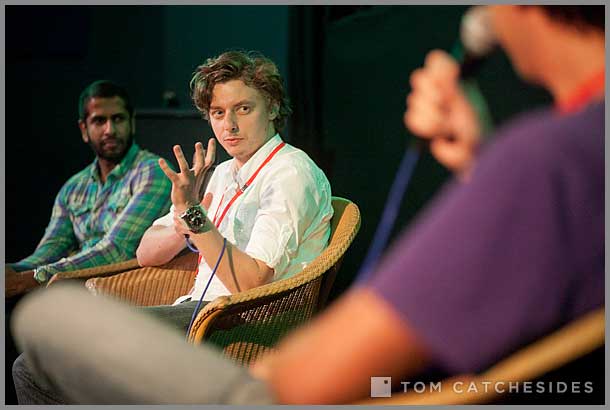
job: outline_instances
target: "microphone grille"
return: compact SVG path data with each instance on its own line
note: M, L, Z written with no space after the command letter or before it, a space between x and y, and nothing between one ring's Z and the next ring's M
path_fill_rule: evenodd
M473 6L463 15L460 30L460 39L467 54L477 57L481 57L489 53L496 46L496 40L488 10L486 6Z

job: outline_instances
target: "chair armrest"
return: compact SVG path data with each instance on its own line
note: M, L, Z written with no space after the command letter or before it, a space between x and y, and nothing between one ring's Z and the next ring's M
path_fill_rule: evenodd
M113 296L136 305L147 306L172 304L180 296L187 294L193 284L196 271L174 270L153 267L146 267L124 272L107 278L99 277L88 279L85 284L86 288L94 294L104 294Z
M100 276L108 276L136 268L140 268L136 258L125 261L83 269L63 272L59 272L54 275L55 279L49 285L55 283L55 281L67 279L83 279Z
M423 393L412 392L395 394L390 398L373 398L360 400L352 404L373 406L390 405L460 405L485 404L497 399L500 393L493 388L487 388L486 384L531 381L560 368L605 345L605 307L587 313L549 334L507 356L480 374L462 374L442 381L443 389L435 390L428 390ZM459 381L463 383L463 391L456 391L450 387ZM472 384L476 388L469 388Z
M194 282L197 263L197 255L190 253L183 253L164 265L156 267L144 267L126 271L110 277L98 277L89 279L85 284L86 288L94 294L104 294L114 296L137 305L147 306L167 304L173 303L178 297L188 293Z

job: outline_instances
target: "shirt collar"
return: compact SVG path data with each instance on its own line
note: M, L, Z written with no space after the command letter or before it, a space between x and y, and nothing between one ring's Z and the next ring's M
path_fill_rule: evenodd
M247 181L253 172L264 162L267 157L282 141L281 136L277 133L262 146L256 152L239 170L234 159L231 168L231 175L240 188Z
M124 157L119 164L116 165L108 175L108 178L113 178L118 179L122 177L129 169L131 169L136 157L140 151L140 147L134 141ZM90 166L90 177L97 181L100 180L98 168L98 161L97 157Z
M556 103L556 108L559 113L564 115L578 111L590 103L600 92L604 90L605 84L605 69L597 72L583 82L569 95L564 99Z

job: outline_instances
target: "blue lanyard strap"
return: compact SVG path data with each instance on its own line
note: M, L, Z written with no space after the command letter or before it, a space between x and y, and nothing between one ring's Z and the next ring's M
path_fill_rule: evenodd
M187 341L192 326L196 318L199 309L213 277L214 277L217 270L226 248L227 239L223 237L223 245L217 261L213 270L209 278L205 288L192 315L186 334Z
M405 153L395 177L380 221L364 261L356 277L357 282L363 282L371 276L375 269L378 261L385 248L401 204L406 188L411 180L414 168L419 158L420 152L419 144L417 142L409 147Z

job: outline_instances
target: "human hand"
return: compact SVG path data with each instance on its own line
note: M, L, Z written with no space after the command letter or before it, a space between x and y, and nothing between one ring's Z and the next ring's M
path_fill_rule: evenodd
M179 145L174 145L173 150L179 165L180 172L177 173L172 170L164 159L159 159L159 165L168 178L172 181L171 199L177 213L181 213L189 207L201 201L201 189L206 175L210 168L214 164L215 156L215 139L209 139L207 152L203 148L202 144L198 141L195 145L195 151L193 159L193 168L190 168Z
M54 284L55 284L61 280L61 275L57 274L52 275L50 279L48 281L46 286L48 287Z
M266 351L256 360L249 365L248 370L251 376L259 380L264 381L268 381L270 377L271 372L277 357L277 349L271 349Z
M6 267L5 272L5 298L8 298L22 294L39 285L38 284L33 277L35 271L31 270L20 272L16 272L14 269Z
M446 52L439 50L432 50L426 57L424 66L414 71L409 78L412 89L406 99L407 107L403 118L405 126L418 137L430 140L430 151L441 164L461 176L465 176L471 167L480 141L481 128L478 116L459 86L459 67L456 61Z
M18 273L8 265L5 265L5 299L16 295L18 291Z
M196 145L196 150L193 156L193 164L199 161L203 160L203 169L197 177L195 189L197 193L199 201L202 201L204 192L202 190L206 177L210 169L215 163L216 147L216 142L215 138L209 138L208 143L207 150L197 151L197 143ZM208 206L204 206L207 211L209 203ZM201 143L198 144L202 147ZM200 155L200 158L197 156Z

